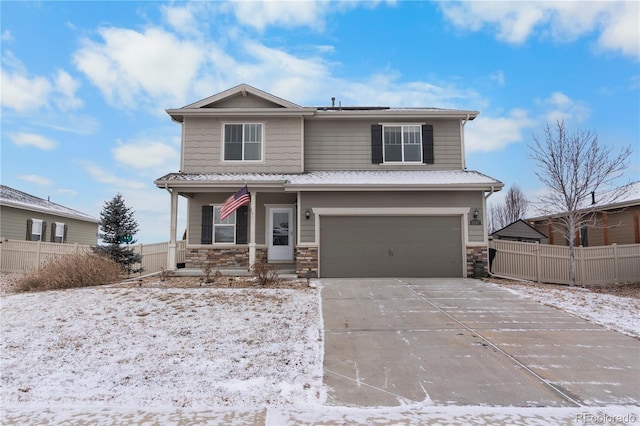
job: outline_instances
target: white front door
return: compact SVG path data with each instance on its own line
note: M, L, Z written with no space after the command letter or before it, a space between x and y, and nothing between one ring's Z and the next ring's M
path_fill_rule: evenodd
M287 207L274 207L269 209L268 217L269 221L268 232L268 259L276 261L293 261L293 208Z

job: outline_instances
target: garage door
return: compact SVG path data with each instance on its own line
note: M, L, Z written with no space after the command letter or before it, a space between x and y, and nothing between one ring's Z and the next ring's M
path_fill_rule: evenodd
M461 217L455 216L321 216L320 221L320 276L326 277L462 277L462 250Z

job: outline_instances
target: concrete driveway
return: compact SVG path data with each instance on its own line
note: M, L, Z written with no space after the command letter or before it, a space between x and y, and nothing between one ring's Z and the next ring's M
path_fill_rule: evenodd
M431 402L437 405L479 405L524 407L635 406L640 405L640 341L583 320L558 310L517 296L495 285L472 279L321 279L325 339L324 380L329 389L329 403L335 405L360 406L394 406L419 402Z

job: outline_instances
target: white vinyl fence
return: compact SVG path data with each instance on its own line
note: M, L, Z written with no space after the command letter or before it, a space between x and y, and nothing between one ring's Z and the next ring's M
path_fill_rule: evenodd
M50 261L54 260L60 256L83 253L91 251L90 245L24 241L10 240L0 241L0 271L12 273L24 273L37 270ZM132 246L134 250L142 255L142 266L144 270L142 274L148 274L158 272L167 267L168 242L153 244L140 244ZM185 241L177 241L177 257L176 262L180 263L185 261Z
M501 277L521 279L546 283L569 284L569 248L564 246L517 242L501 240L492 240L489 245L490 249L495 249L495 256L491 264L491 274ZM576 269L576 285L595 285L612 283L640 281L640 244L624 245L613 244L608 246L586 247L575 247Z

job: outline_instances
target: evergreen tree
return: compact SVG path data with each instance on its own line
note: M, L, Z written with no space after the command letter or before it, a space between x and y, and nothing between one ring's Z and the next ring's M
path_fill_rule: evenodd
M125 205L124 199L119 192L112 200L105 202L103 209L100 214L100 230L99 237L107 245L100 245L96 247L96 251L105 254L123 267L129 273L133 273L142 272L142 267L135 267L135 265L141 263L142 257L140 254L135 252L132 246L137 241L133 237L139 230L138 225L135 219L133 210Z

